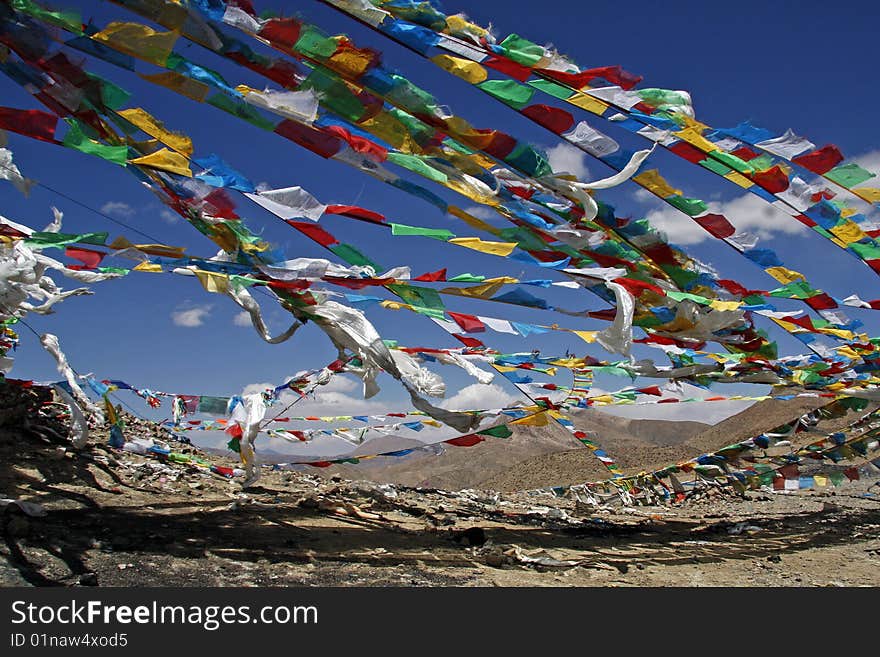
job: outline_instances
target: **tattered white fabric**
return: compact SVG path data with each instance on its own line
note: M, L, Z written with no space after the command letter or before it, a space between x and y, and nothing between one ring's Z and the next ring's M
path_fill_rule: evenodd
M562 135L564 139L577 146L586 152L596 157L600 158L612 154L620 148L616 141L591 127L587 122L581 121L574 129L569 132Z
M371 267L357 266L346 267L325 259L315 258L298 258L270 265L257 265L259 271L276 280L286 281L306 279L317 280L325 276L330 276L344 278L358 278L364 276L372 276L376 273Z
M260 191L256 193L246 193L247 197L282 219L291 219L304 218L314 221L318 221L328 207L299 186L280 189Z
M272 337L263 319L260 307L258 303L250 294L246 289L230 286L228 290L228 295L249 315L254 328L263 340L270 344L280 344L290 338L303 324L295 320L287 330L277 336Z
M103 423L103 414L99 408L91 402L79 385L75 374L70 366L64 353L61 349L57 336L47 333L40 336L40 342L46 350L55 359L58 371L64 376L72 392L77 404L95 418L97 422Z
M242 401L236 404L231 413L231 420L241 428L242 434L240 440L240 452L242 460L245 464L246 478L242 485L244 489L251 486L260 478L260 470L257 466L254 448L254 442L260 430L260 425L266 414L266 404L262 393L254 393L244 396Z
M380 371L384 371L403 384L409 392L414 407L460 431L468 431L475 426L475 418L470 414L448 411L435 407L418 395L420 391L415 383L411 382L412 375L405 377L391 353L373 326L360 311L332 301L326 301L308 309L309 316L323 330L338 349L340 358L343 358L346 350L353 352L363 363L359 374L364 383L364 398L370 398L379 392L379 387L375 379Z
M244 94L244 100L248 103L265 109L287 118L308 123L314 122L318 115L319 98L313 90L295 91L282 91L267 89L263 92L255 91L249 91Z
M480 384L490 384L494 379L494 374L481 369L462 356L453 352L443 353L442 352L435 355L438 361L444 364L449 364L458 366L471 376L475 378Z
M606 350L612 353L618 353L629 356L632 344L632 322L635 304L632 296L625 287L617 283L611 282L606 284L615 295L616 303L616 311L615 318L611 326L597 334L596 339Z
M570 181L555 175L544 176L537 180L551 189L565 193L575 198L584 211L584 220L591 221L598 215L598 206L596 202L588 192L593 190L606 189L620 185L630 179L637 171L646 158L652 153L652 149L646 149L633 154L626 166L614 175L607 178L591 182Z
M258 33L262 25L260 20L254 17L237 7L233 6L227 6L223 16L223 22L238 29L254 34Z
M367 0L326 0L328 4L338 7L351 14L374 27L378 26L390 15L389 13L377 8Z
M87 443L89 435L88 422L76 401L61 385L53 384L53 388L57 394L69 408L71 413L71 429L73 436L72 440L74 447L79 448L83 447Z
M807 139L799 136L789 128L782 136L758 142L755 146L786 159L790 159L798 155L815 149L815 145Z
M630 109L642 101L641 97L638 93L631 91L627 91L617 86L589 89L584 93L626 110Z
M434 397L444 397L446 390L446 385L439 375L419 365L415 358L404 352L394 350L390 353L404 380L421 393Z
M10 182L23 194L27 196L35 181L25 178L13 161L13 155L12 151L6 148L0 148L0 180L6 180Z

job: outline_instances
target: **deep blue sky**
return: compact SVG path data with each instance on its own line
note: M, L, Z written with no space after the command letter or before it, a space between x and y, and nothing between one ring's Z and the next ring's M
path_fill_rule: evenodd
M880 150L876 118L880 89L876 84L876 23L867 17L877 12L875 3L664 2L594 3L461 0L443 4L448 14L463 10L480 24L492 23L498 36L516 32L537 42L550 42L584 67L618 64L645 77L642 85L689 90L699 118L717 127L731 126L746 118L780 133L790 127L819 145L834 142L850 157ZM206 294L194 279L163 275L133 274L121 280L94 285L94 296L69 299L50 317L28 317L36 330L55 332L76 369L159 390L197 394L230 394L253 382L280 382L295 371L323 365L334 356L328 341L311 326L281 346L265 345L251 330L232 324L238 308L224 297ZM141 106L193 138L197 154L217 153L252 179L278 187L301 185L327 203L354 203L384 212L393 222L447 228L466 236L476 232L428 205L337 162L325 161L281 138L234 119L212 107L184 99L92 59L91 67L135 94L129 105ZM133 209L118 218L168 243L186 246L195 255L213 255L214 245L182 221L171 223L161 217L162 206L123 169L76 152L10 135L10 145L24 174L98 209L109 203L125 204ZM255 0L258 10L274 8L301 15L332 33L348 33L357 43L382 49L386 66L399 70L476 126L500 128L550 149L559 143L553 136L408 51L315 1ZM545 271L517 264L512 271L506 261L419 238L393 238L384 230L330 217L321 223L386 266L412 265L414 275L446 266L451 271L541 278ZM865 298L878 298L875 274L839 250L805 230L761 240L817 285L840 297L855 291ZM63 210L67 232L105 230L142 242L136 235L39 187L26 200L7 183L0 183L0 214L38 228L49 221L51 204ZM367 313L382 335L412 346L457 346L456 342L424 317L373 308ZM646 167L659 166L687 195L728 202L743 195L739 189L658 151ZM242 198L239 208L249 224L291 256L328 257L326 253ZM598 322L452 298L447 302L451 310L575 328L602 328ZM771 289L776 283L723 245L705 242L689 247L694 254L747 285ZM539 348L546 354L587 349L577 337L558 334L514 340L490 331L486 343L507 350ZM12 376L56 379L53 362L25 330ZM223 73L229 82L261 86L263 81L193 45L180 52ZM656 207L633 196L638 187L630 183L608 195L621 216L641 217ZM101 25L111 20L141 20L111 3L65 0ZM30 96L5 78L0 79L2 105L39 108ZM203 326L187 328L173 324L172 312L210 305ZM594 297L568 293L552 297L563 307L596 309L603 305ZM258 294L275 329L283 326L286 316ZM595 119L594 125L629 145L636 145L608 124ZM392 380L383 380L389 406L401 399ZM802 345L784 336L779 341L782 352L800 353ZM604 177L610 170L588 159L585 163L594 177ZM471 382L451 371L444 371L453 389ZM870 312L850 311L877 332ZM465 206L473 203L435 188L444 198ZM663 361L662 351L644 350L638 354ZM622 387L628 380L611 381L604 387ZM588 353L605 358L601 349L590 347ZM794 222L781 214L769 221Z

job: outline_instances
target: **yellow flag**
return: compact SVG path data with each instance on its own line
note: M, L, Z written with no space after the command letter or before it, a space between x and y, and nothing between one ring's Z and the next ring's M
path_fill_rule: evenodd
M489 31L467 20L466 16L462 14L457 14L446 17L446 24L449 32L453 34L465 32L464 33L481 37L489 35Z
M610 106L606 103L583 92L577 91L565 101L569 103L586 110L592 113L601 116Z
M541 427L549 425L549 420L547 416L547 412L541 412L511 422L510 424L515 425L532 426Z
M407 309L412 310L412 305L406 304L399 302L387 300L380 301L380 306L387 309L392 310L396 310Z
M740 173L735 171L731 171L723 176L725 178L743 188L746 189L754 185L754 183L746 177Z
M678 137L702 151L707 153L720 149L714 143L703 137L699 129L694 127L689 127L674 133Z
M120 110L118 113L145 133L153 137L174 150L188 157L193 155L193 144L189 137L166 130L163 123L141 108Z
M843 223L829 229L832 234L846 244L850 244L859 241L869 236L853 221L846 221Z
M508 282L504 279L494 279L469 287L447 287L442 289L441 293L477 298L487 298L493 295Z
M188 177L192 177L193 175L189 167L189 162L186 157L164 148L151 154L130 160L129 162L136 165L145 166Z
M387 142L400 151L407 153L413 153L420 152L420 148L407 130L405 125L391 114L384 112L358 124L373 135Z
M828 327L823 328L818 328L817 331L824 334L834 335L835 336L847 340L852 340L855 338L855 334L851 331L840 329L836 329Z
M195 274L207 292L224 294L228 292L229 286L229 279L228 275L216 272L212 272L201 270L193 270Z
M151 63L164 66L180 34L176 32L158 32L144 25L133 23L113 22L100 32L94 34L91 38L96 41L103 43L114 49Z
M874 203L880 202L880 189L871 187L863 187L850 190L853 194L869 202Z
M368 51L354 48L343 48L342 50L333 54L328 61L330 67L346 76L359 77L368 70L373 61L373 54Z
M158 244L134 244L125 238L119 235L108 247L115 250L134 248L144 253L163 257L176 258L184 257L185 252L185 247L176 247Z
M437 65L450 73L459 77L472 84L477 84L486 80L488 76L486 69L479 64L475 62L465 59L444 54L440 54L430 59Z
M730 301L712 300L709 305L715 310L724 311L732 311L737 309L743 305L743 303L738 301Z
M448 213L460 219L472 227L497 235L500 233L500 229L489 224L461 209L453 205L451 205L446 208Z
M154 273L162 273L163 271L161 265L144 261L139 264L133 268L133 271L147 272Z
M571 333L573 333L582 339L589 344L595 342L599 331L572 330L571 329Z
M106 419L107 423L113 425L117 424L118 420L118 416L115 408L107 396L106 395L103 397L105 409L107 415Z
M804 275L796 271L780 266L773 267L768 267L765 271L777 281L784 284L788 284L797 281L804 281L805 279Z
M682 191L674 188L661 176L658 170L654 169L644 172L632 178L632 180L662 198L666 198L677 195L681 195Z
M517 247L517 243L484 241L479 238L469 237L464 237L460 238L453 238L448 242L461 246L485 253L501 256L507 256Z

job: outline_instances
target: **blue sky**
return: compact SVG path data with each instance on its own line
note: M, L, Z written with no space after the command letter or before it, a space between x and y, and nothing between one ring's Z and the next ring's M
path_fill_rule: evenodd
M865 15L876 10L870 3L665 2L593 3L460 0L443 4L447 12L466 11L478 24L493 24L498 35L514 32L539 43L551 43L583 66L620 65L645 77L642 85L689 90L699 118L716 127L732 126L746 118L781 134L789 126L818 145L834 142L849 156L862 156L880 170L880 132L875 125L880 89L867 81L876 78L875 28ZM230 394L257 382L280 383L296 371L319 367L334 358L330 343L311 325L280 346L265 345L250 328L236 325L237 306L223 296L207 294L194 279L165 275L136 274L93 286L94 296L69 299L49 317L30 316L27 321L38 331L56 333L75 368L152 389L191 394ZM254 181L276 187L301 185L326 203L352 203L378 210L398 223L450 229L461 235L474 234L437 209L336 162L323 159L208 106L189 101L94 59L89 67L134 93L129 105L145 107L172 128L190 135L200 156L215 152ZM186 246L192 255L214 255L214 245L168 211L123 168L68 150L10 135L10 144L22 173L167 243ZM763 234L761 246L774 249L813 283L836 296L878 297L875 274L846 254L779 213L756 220L753 207L741 200L742 190L664 153L656 151L645 167L658 167L688 195L726 204L732 221L750 223ZM255 0L256 8L297 12L329 33L348 33L357 43L382 49L386 67L395 68L477 126L499 128L552 151L554 159L592 178L609 175L604 165L560 150L558 139L452 76L316 1ZM429 240L389 236L388 231L329 216L321 224L386 266L413 265L413 275L445 267L453 271L541 278L546 271L531 268ZM629 184L599 197L615 204L619 216L652 217L681 238L691 253L747 285L770 290L776 284L747 260L687 229L685 216L670 217ZM50 221L52 204L64 211L66 232L105 230L143 242L137 235L40 187L25 199L8 183L0 183L0 214L38 229ZM458 346L454 340L424 317L372 307L367 315L382 335L412 346ZM248 224L293 257L328 257L327 253L242 197L239 207ZM555 322L574 328L603 328L599 322L481 302L452 299L451 310L544 324ZM486 343L503 350L541 349L546 355L570 350L606 358L601 350L562 333L517 340L489 332ZM57 379L53 363L29 332L24 330L12 377ZM230 82L261 86L265 82L195 46L186 46L181 53L224 74ZM137 16L106 2L67 0L62 5L79 7L100 26L111 20L140 20ZM0 92L4 106L40 108L20 87L3 77ZM604 306L597 298L561 290L552 299L567 308L598 309ZM385 376L382 396L368 408L394 410L404 403L395 382ZM274 329L286 327L286 314L257 294ZM846 310L876 334L879 324L870 311ZM595 119L594 125L627 145L639 144L608 124ZM446 368L443 372L452 392L473 382ZM800 353L803 345L785 336L778 336L782 353ZM332 412L341 413L358 391L346 387ZM512 385L499 380L500 390L483 398L516 393ZM661 351L643 349L636 355L664 361ZM444 199L464 205L468 201L435 187ZM600 380L604 388L623 387L629 380Z

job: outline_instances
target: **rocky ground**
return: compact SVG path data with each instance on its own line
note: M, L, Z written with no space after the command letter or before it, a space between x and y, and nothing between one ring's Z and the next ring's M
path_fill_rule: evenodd
M751 492L742 497L714 494L678 506L594 509L552 495L465 490L456 492L326 478L299 472L266 472L258 487L242 492L238 483L199 469L108 448L105 431L97 431L87 447L76 451L56 437L66 430L62 422L25 428L21 419L0 428L0 498L36 504L5 503L0 520L0 585L13 586L613 586L880 586L880 487L876 479L858 481L832 491L779 494ZM161 436L160 428L144 423L139 434ZM221 465L234 464L217 456L208 458Z

